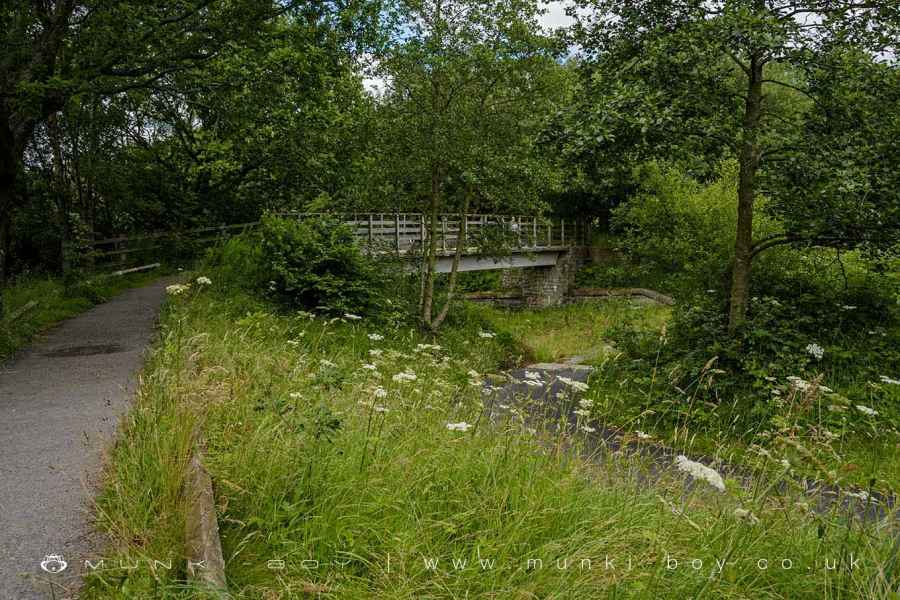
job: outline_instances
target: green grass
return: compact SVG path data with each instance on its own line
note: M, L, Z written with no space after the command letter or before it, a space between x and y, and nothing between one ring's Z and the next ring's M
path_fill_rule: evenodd
M716 408L703 402L681 401L667 380L668 374L655 369L654 365L635 366L634 358L616 350L612 339L617 329L626 328L661 333L671 313L669 306L638 305L622 300L604 302L533 310L503 309L479 305L475 310L499 331L508 332L534 362L557 362L573 356L582 356L599 369L593 379L591 396L595 401L594 415L606 426L652 434L657 441L691 454L711 456L729 462L758 466L760 448L770 450L793 461L796 473L845 485L886 490L900 490L900 434L891 426L888 411L859 434L846 434L835 441L813 433L794 430L795 421L785 422L784 428L791 431L787 438L779 431L764 431L748 422L744 407L724 403ZM872 385L847 373L829 373L826 380L839 392L861 404L874 405ZM879 401L879 407L898 402L889 396ZM880 391L889 395L893 388L882 385ZM812 456L805 456L803 449L808 450Z
M586 357L588 363L595 363L611 351L609 334L613 328L620 327L625 323L635 323L649 330L658 330L666 322L671 312L670 307L653 304L636 303L618 299L571 305L545 309L505 309L482 305L475 308L481 315L498 329L509 333L525 348L536 362L557 362L576 356Z
M159 271L148 273L137 273L116 277L97 279L89 283L83 282L66 289L61 280L54 277L29 277L21 279L2 289L6 319L0 321L0 359L6 358L29 342L36 335L57 323L87 310L96 304L104 302L127 288L139 286L159 276ZM14 319L9 318L33 301L38 303Z
M729 481L726 494L701 485L688 492L679 478L664 479L651 489L639 488L616 456L601 469L578 458L579 441L513 418L492 426L485 420L477 381L518 351L508 335L481 336L496 329L476 310L457 311L438 340L427 339L407 325L278 314L270 307L240 293L217 289L213 287L174 298L164 314L162 336L144 373L136 407L124 424L98 504L99 522L112 538L109 559L174 559L173 570L107 568L90 576L83 598L189 598L203 595L184 584L180 487L190 429L202 422L207 442L207 465L214 482L230 590L235 598L500 598L699 597L722 598L889 598L897 584L889 527L863 526L838 514L812 515L793 492L776 496L771 488L746 490ZM735 508L752 511L759 524L735 516ZM447 423L469 423L469 431L450 431ZM396 381L393 375L413 371L416 380ZM840 567L830 572L823 562L838 559ZM716 558L727 562L722 573L714 568Z

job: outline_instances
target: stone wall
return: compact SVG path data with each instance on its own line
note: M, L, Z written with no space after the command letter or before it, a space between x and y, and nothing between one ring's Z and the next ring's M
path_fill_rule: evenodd
M556 306L563 304L569 291L573 286L576 272L584 263L587 256L586 248L573 248L568 251L560 253L556 265L504 270L501 274L501 283L504 288L520 292L525 306L536 307Z

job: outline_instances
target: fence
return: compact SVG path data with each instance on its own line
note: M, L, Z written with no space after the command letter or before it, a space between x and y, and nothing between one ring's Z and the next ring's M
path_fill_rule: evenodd
M258 221L172 232L162 232L133 236L121 236L91 241L67 248L70 264L77 260L81 266L96 272L122 271L139 264L162 259L188 259L209 245L255 228ZM420 213L286 213L279 213L281 217L303 219L331 217L342 221L350 227L361 244L371 251L401 255L420 252L434 234L439 254L454 253L461 237L463 220L458 214L439 214L434 233L430 231L430 218ZM466 214L465 218L467 253L476 253L485 247L502 247L508 250L543 250L585 244L590 238L590 227L581 221L549 218L530 215L512 215Z

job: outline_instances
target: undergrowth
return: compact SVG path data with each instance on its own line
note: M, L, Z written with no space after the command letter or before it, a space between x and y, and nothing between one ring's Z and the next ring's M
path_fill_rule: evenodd
M475 310L458 311L440 338L426 338L403 322L352 315L328 318L305 312L282 313L240 291L219 288L214 273L212 286L194 287L173 297L163 320L162 336L144 376L138 402L113 453L109 477L99 503L100 522L113 538L110 555L140 562L162 555L174 558L173 569L108 569L92 573L84 598L202 597L184 582L184 560L180 553L180 485L189 429L202 422L207 444L206 463L214 481L230 590L235 598L447 598L748 597L796 598L889 597L897 583L891 551L891 521L868 525L839 513L814 513L793 490L745 488L730 480L724 492L665 476L652 487L639 485L622 457L611 456L603 470L578 459L579 436L524 421L519 411L499 423L484 418L483 378L518 351L512 335L499 333Z

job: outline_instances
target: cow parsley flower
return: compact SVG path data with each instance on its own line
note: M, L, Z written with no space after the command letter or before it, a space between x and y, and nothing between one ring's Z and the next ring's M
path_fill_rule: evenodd
M371 340L374 341L380 341L384 339L384 336L380 334L376 333L369 333L367 337Z
M385 389L379 386L380 387L376 387L373 391L373 395L377 398L381 398L382 399L387 397L388 393Z
M301 399L303 395L299 392L292 392L288 394L291 399Z
M377 370L377 366L373 364L368 363L362 365L362 369L367 370L373 371Z
M415 373L411 371L405 371L393 375L392 380L396 382L402 383L409 382L417 380L417 377Z
M466 432L471 428L470 424L466 422L460 422L458 423L447 423L446 428L451 431L455 431Z
M579 416L586 417L590 416L590 411L583 409L577 409L573 411L573 413Z
M581 426L581 430L586 433L592 433L596 432L596 428L585 425L582 425L584 426Z
M861 405L856 405L857 410L868 416L878 416L879 412L867 406Z
M586 391L590 388L588 385L582 382L573 380L573 379L561 376L557 377L557 379L566 385L570 387L575 390L582 391Z
M747 521L749 524L754 525L759 523L759 519L750 511L746 509L740 508L736 508L734 511L734 516L739 519Z
M579 405L581 408L588 409L592 407L594 403L592 399L583 399L579 401Z
M863 501L864 502L868 501L870 498L869 492L863 490L856 492L845 492L846 496L855 498Z
M370 349L368 352L369 355L374 357L378 357L382 355L383 351L380 349Z
M211 279L205 276L201 276L196 279L196 283L199 285L211 285L212 283Z
M689 460L685 455L679 455L675 460L675 466L681 471L689 475L694 479L706 481L710 485L721 492L725 492L725 485L723 480L719 473L713 469L701 463Z
M824 354L825 350L821 346L816 343L810 343L805 348L806 352L812 356L817 360L821 360Z
M166 292L170 295L179 295L185 292L190 289L190 284L174 284L166 287Z
M496 334L491 332L481 331L478 333L479 337L488 339L493 338L497 335Z

